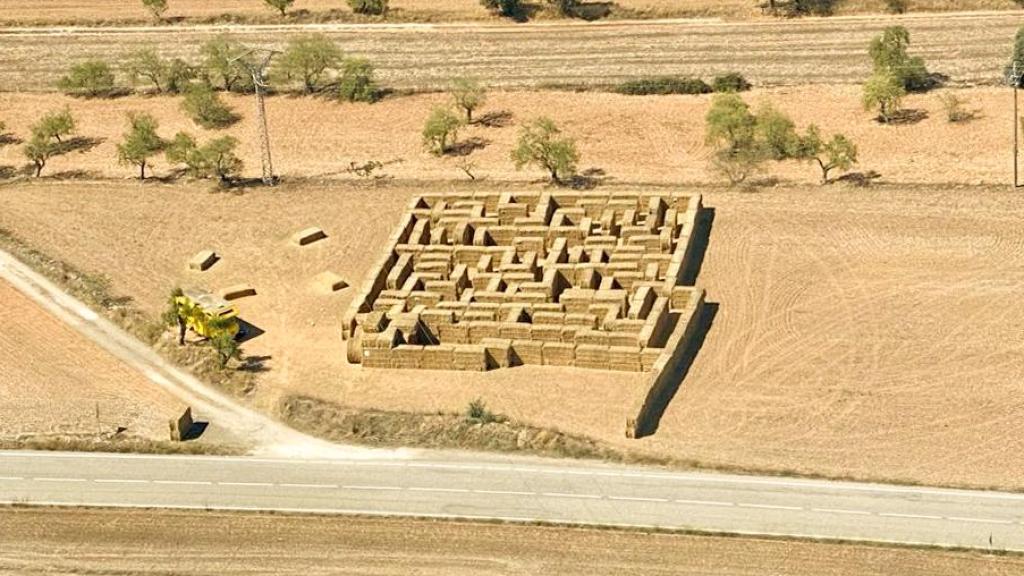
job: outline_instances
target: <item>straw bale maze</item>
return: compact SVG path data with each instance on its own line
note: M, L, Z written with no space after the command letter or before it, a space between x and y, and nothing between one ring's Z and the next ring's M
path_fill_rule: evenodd
M651 373L649 399L681 377L680 359L695 330L704 292L682 285L691 250L695 225L702 207L700 194L536 191L424 195L413 199L391 239L382 260L372 269L343 320L349 362L371 368L487 371L522 365L546 365Z

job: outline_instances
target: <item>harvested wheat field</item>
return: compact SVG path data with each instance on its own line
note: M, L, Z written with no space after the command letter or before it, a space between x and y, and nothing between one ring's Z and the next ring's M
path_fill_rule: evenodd
M480 115L497 116L501 127L472 126L459 133L466 155L433 156L423 149L421 129L433 106L448 101L441 93L388 99L376 104L341 104L310 98L275 97L268 101L276 170L287 177L359 179L349 168L373 160L386 164L374 175L412 180L469 180L460 166L471 165L473 174L480 179L530 181L545 176L539 171L517 171L508 156L518 135L518 125L542 113L550 115L566 133L577 139L581 155L580 170L604 171L596 179L607 182L679 183L712 181L719 178L709 170L710 149L704 145L705 120L711 96L626 96L606 93L508 92L492 94ZM979 116L965 123L948 123L937 94L913 95L904 100L907 108L923 111L928 117L913 125L888 126L877 123L860 105L860 89L852 86L759 89L743 96L755 108L769 102L792 116L800 129L816 122L826 135L838 131L850 137L859 147L858 172L877 171L884 183L1003 183L1012 174L1010 118L1012 92L994 87L955 90ZM78 135L99 140L94 147L52 159L43 174L83 174L100 177L127 178L137 175L135 169L117 165L116 148L126 128L127 112L148 110L160 121L160 133L168 138L184 129L205 139L227 133L240 138L239 155L248 162L246 174L257 175L259 153L250 99L232 96L225 98L244 119L226 131L206 131L191 123L180 109L180 99L169 97L132 97L106 101L81 101L57 95L0 94L0 110L19 110L19 114L4 117L11 134L26 138L32 123L46 112L68 106L78 120ZM811 163L769 163L763 175L783 182L818 183L821 173ZM0 146L0 169L10 171L26 165L19 145ZM150 173L165 177L171 169L158 156Z
M978 187L795 188L750 193L705 191L705 204L716 211L709 246L699 282L719 308L699 356L654 436L638 441L625 439L622 428L643 383L633 375L537 366L480 374L367 370L345 364L339 321L355 290L326 294L312 280L328 270L359 284L409 200L423 185L294 184L243 194L209 193L191 186L101 182L30 182L0 188L0 223L29 242L85 270L110 274L116 292L135 296L140 306L155 315L172 284L197 285L213 289L249 282L259 295L236 301L244 318L267 332L245 344L245 353L266 359L254 400L263 410L273 410L284 394L299 393L357 407L397 410L460 410L479 396L493 409L535 425L590 436L630 450L713 466L955 485L1024 489L1024 451L1012 425L1024 414L1019 392L1019 328L1024 311L1014 288L1024 281L1024 238L1018 224L1024 216L1022 197ZM188 272L186 259L202 248L214 248L224 258L206 273ZM290 244L291 234L311 226L323 227L329 238L302 248ZM225 222L245 234L224 235ZM118 256L97 247L119 245Z
M930 69L949 76L956 85L1001 83L1017 29L1024 23L1024 12L809 19L743 23L680 21L593 24L568 22L532 25L396 26L377 27L327 26L321 30L349 55L369 58L382 84L395 89L442 89L456 76L472 76L489 85L516 88L558 85L607 85L644 75L675 74L709 77L733 71L741 72L758 86L847 83L860 83L870 74L869 41L888 25L904 25L912 35L911 53L924 57ZM56 91L55 83L74 62L96 57L116 64L135 48L155 47L165 56L197 61L202 43L227 30L239 42L281 50L289 39L310 32L306 27L287 27L270 33L260 26L237 26L227 29L220 27L194 27L183 29L76 31L57 30L0 31L0 86L7 91ZM129 79L122 72L118 81L126 85Z
M956 552L741 538L729 538L551 527L440 522L420 520L231 514L209 512L41 509L11 508L0 511L0 571L22 575L96 572L141 575L186 572L195 576L268 574L483 575L541 574L580 575L611 574L617 575L666 574L717 576L768 574L776 576L875 576L898 574L905 576L1008 576L1024 570L1024 559L1017 556L998 556L972 552Z
M0 439L28 435L92 435L98 432L109 433L120 427L126 428L126 434L164 440L167 434L167 419L184 408L183 404L58 320L5 282L0 283L0 354Z
M125 4L116 0L47 0L41 3L30 0L8 0L0 20L0 25L28 25L138 23L153 21L151 14L139 3ZM608 16L623 18L665 18L698 17L755 18L764 16L755 3L747 0L619 0L611 4ZM216 19L275 22L281 21L280 16L261 2L253 0L175 0L163 17L170 23ZM388 20L438 22L495 19L475 0L391 0ZM1010 10L1016 8L1012 0L912 0L907 4L910 12L962 10ZM291 16L283 21L294 21L296 17L319 20L343 20L353 15L346 5L338 0L297 0L289 10ZM884 13L886 6L884 0L853 0L839 4L836 14ZM605 3L595 1L594 6L604 7ZM540 13L539 17L552 17Z

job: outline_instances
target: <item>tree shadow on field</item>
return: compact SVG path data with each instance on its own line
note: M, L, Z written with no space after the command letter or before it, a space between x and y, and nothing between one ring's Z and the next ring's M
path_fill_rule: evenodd
M456 156L463 157L472 154L474 151L482 149L489 145L491 142L490 140L478 137L474 137L459 141L451 145L445 152L445 156Z
M273 356L267 355L263 355L261 356L245 356L238 368L239 371L254 373L263 373L271 371L267 365L267 361L271 360Z
M490 112L481 116L472 123L472 124L490 128L502 128L511 125L513 117L512 112L507 110Z
M867 187L871 185L873 181L882 178L881 174L873 170L869 170L862 172L852 172L844 174L831 180L830 183L843 183L858 187Z
M44 177L52 179L63 180L95 180L102 179L103 175L99 172L80 169L76 169L74 170L67 170L53 173L48 175L44 172ZM32 165L28 165L29 170L34 173L34 168Z
M599 186L608 182L614 178L608 176L605 170L598 168L589 168L573 176L567 183L567 187L577 190L591 190Z
M881 123L894 126L914 125L930 117L927 111L922 109L903 109L894 113L888 122L884 122L881 118L876 119Z
M85 153L90 151L107 139L99 138L77 136L66 140L58 144L58 150L60 154L64 154L74 152Z
M23 140L12 134L8 133L3 133L5 134L0 134L0 146L15 145L23 144Z
M617 4L613 2L588 2L579 4L572 9L572 17L588 21L595 21L606 17L611 13L614 8L618 8Z

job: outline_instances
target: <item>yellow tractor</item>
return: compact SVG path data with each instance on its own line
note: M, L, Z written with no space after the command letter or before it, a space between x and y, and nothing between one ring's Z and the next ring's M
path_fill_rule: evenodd
M192 329L195 333L206 338L212 338L218 330L226 331L233 337L238 337L241 328L237 319L238 313L237 309L224 299L207 292L198 290L186 290L174 300L185 319L187 327Z

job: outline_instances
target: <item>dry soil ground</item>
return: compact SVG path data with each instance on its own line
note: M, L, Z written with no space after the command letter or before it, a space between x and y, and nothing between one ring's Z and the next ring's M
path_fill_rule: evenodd
M407 201L424 185L296 184L239 195L206 192L193 186L125 183L12 183L0 189L0 225L82 269L110 274L117 292L134 295L142 307L155 314L171 284L200 285L215 289L243 281L254 283L260 295L239 301L243 316L267 332L246 344L247 354L268 357L254 401L269 410L283 393L303 393L354 406L409 410L461 410L475 397L483 397L493 409L538 425L587 435L627 448L711 465L946 484L1024 489L1024 447L1012 424L1024 416L1020 390L1020 326L1024 311L1015 289L1024 281L1024 199L1012 194L975 187L920 186L903 189L808 188L709 193L706 202L716 213L700 281L719 310L695 365L653 437L634 442L621 437L630 402L644 388L640 378L622 374L536 367L480 374L365 370L345 365L338 321L353 291L331 295L316 291L310 280L324 270L335 270L355 283L361 281ZM288 246L288 235L309 225L321 225L332 238L304 249ZM217 249L224 259L204 275L186 271L186 258L206 247Z
M384 86L421 89L445 87L453 76L474 76L489 84L516 87L550 84L611 84L626 78L656 74L709 76L739 70L758 85L782 85L861 82L871 72L866 46L887 25L904 24L912 34L912 53L923 56L932 70L949 76L957 83L997 83L1010 56L1015 32L1024 22L1024 12L944 15L882 16L867 18L836 18L736 23L661 21L604 24L564 23L529 25L390 27L338 26L325 31L349 54L371 59ZM164 55L195 59L203 42L224 29L208 28L71 32L64 30L0 31L0 89L7 91L50 91L73 62L91 57L117 61L134 48L156 46ZM288 39L310 31L299 27L270 32L260 27L243 26L230 29L238 41L264 47L282 47Z
M98 429L107 434L120 426L127 428L127 434L166 440L166 420L184 407L181 403L83 337L7 284L0 282L0 374L0 438L11 438L22 434L39 435L95 434Z
M464 156L435 157L423 150L421 129L432 107L449 101L442 93L391 98L376 104L343 104L311 98L275 97L268 101L276 169L286 176L359 179L346 169L373 159L387 164L379 173L400 179L433 180L467 179L458 165L471 162L478 178L527 181L542 177L540 170L517 171L508 156L518 134L518 125L540 114L550 115L566 133L577 139L582 157L580 169L603 169L608 181L666 183L713 181L717 176L709 172L710 151L704 144L705 121L711 96L638 97L604 93L510 92L493 94L478 115L505 111L512 114L505 128L473 126L460 132L462 142L477 141L481 147ZM925 111L929 117L914 125L888 126L877 123L860 105L860 89L852 86L758 89L744 96L754 108L769 102L793 116L800 129L814 122L827 134L841 131L859 145L859 171L876 171L888 183L1003 183L1012 173L1012 92L1001 88L977 88L954 91L980 112L978 120L949 124L936 93L907 97L905 107ZM130 97L107 101L81 101L58 95L0 94L0 116L11 134L26 139L31 126L42 114L68 106L78 121L79 135L103 140L93 150L52 159L45 174L80 171L104 177L130 178L136 170L116 164L116 147L126 129L126 112L149 111L159 120L161 134L169 138L182 129L207 138L223 133L201 130L183 115L178 97ZM244 120L224 132L241 139L240 156L249 162L248 175L258 174L258 152L251 98L233 96L225 98ZM821 176L815 164L790 162L769 164L764 175L792 182L816 183ZM19 145L0 146L0 165L9 171L26 165ZM169 167L157 157L153 174L168 175Z
M153 19L140 2L127 2L119 0L6 0L4 13L0 15L0 25L49 24L123 22L149 22ZM617 0L612 7L612 16L653 18L662 17L718 16L732 18L755 18L764 16L752 0ZM477 0L390 0L390 19L436 22L493 19ZM223 15L231 15L244 19L277 20L276 13L259 0L175 0L163 17L170 21L209 19ZM1011 10L1017 8L1012 0L911 0L907 5L911 12L957 10ZM329 11L350 12L342 0L297 0L290 10L299 13L309 12L312 17L326 17ZM847 0L839 4L836 14L882 13L887 9L884 0Z
M17 509L0 510L0 571L11 575L116 573L137 575L181 573L196 575L406 575L515 575L538 574L581 575L642 575L661 574L713 576L771 575L776 576L960 576L1008 576L1024 570L1021 557L848 545L560 528L423 521L156 511Z

